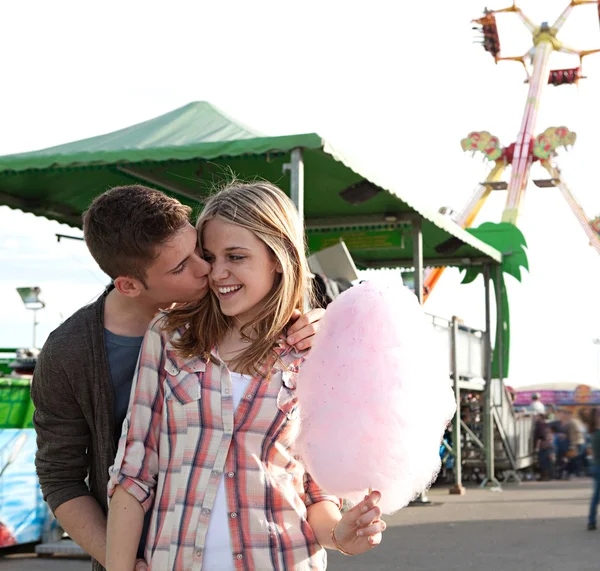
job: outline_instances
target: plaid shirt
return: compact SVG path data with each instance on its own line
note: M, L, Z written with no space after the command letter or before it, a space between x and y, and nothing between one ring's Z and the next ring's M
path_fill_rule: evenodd
M161 315L151 325L143 342L130 404L114 465L110 470L109 497L118 484L139 500L145 511L153 509L146 547L146 559L153 570L200 571L209 521L220 479L224 476L229 516L229 528L236 570L320 570L326 568L326 552L318 543L307 521L307 506L320 501L332 501L341 507L338 497L325 495L289 451L299 429L297 399L294 391L298 369L304 358L282 342L276 350L285 368L273 360L251 379L245 396L234 412L230 373L214 349L208 361L199 357L184 360L175 352L171 341L180 336L180 331L171 338L161 330Z

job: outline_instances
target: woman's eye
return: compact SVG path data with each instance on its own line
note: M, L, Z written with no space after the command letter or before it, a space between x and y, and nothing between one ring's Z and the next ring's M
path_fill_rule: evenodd
M244 256L234 255L230 255L229 258L232 261L239 261L244 259Z

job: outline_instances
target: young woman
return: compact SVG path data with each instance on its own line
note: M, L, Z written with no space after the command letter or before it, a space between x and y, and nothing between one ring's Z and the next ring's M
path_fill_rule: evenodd
M308 287L308 273L301 227L293 205L283 192L269 183L232 184L209 199L196 225L205 260L211 263L210 294L201 301L156 317L147 332L138 365L137 379L114 466L111 470L107 562L108 571L132 571L145 511L153 509L145 556L150 569L224 571L232 569L265 570L272 569L317 570L326 569L326 548L337 549L350 556L366 551L378 544L385 528L375 491L342 517L339 499L323 493L290 450L299 429L295 391L297 374L305 357L283 341L284 329L294 309L301 309Z

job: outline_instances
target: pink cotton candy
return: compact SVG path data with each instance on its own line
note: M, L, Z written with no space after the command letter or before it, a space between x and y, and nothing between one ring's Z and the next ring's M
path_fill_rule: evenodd
M439 447L445 428L455 413L455 400L449 377L448 356L434 340L432 327L413 293L396 280L381 282L367 282L345 291L329 305L310 353L299 374L297 392L300 408L301 429L295 448L314 480L326 491L355 503L362 500L368 487L381 491L381 511L389 514L403 507L431 485L440 468Z

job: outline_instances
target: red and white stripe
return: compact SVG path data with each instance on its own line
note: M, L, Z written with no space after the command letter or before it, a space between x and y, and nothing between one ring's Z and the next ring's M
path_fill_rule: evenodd
M543 89L547 83L549 60L554 48L550 42L543 41L536 46L533 64L533 71L531 75L527 100L520 132L516 142L513 161L511 178L509 183L506 209L518 209L526 189L530 169L532 162L532 148L540 101Z
M591 225L583 209L579 204L564 181L560 178L560 174L557 169L553 169L554 172L550 171L553 177L559 178L560 182L558 186L563 196L567 202L571 210L579 222L590 242L598 254L600 254L600 238Z

